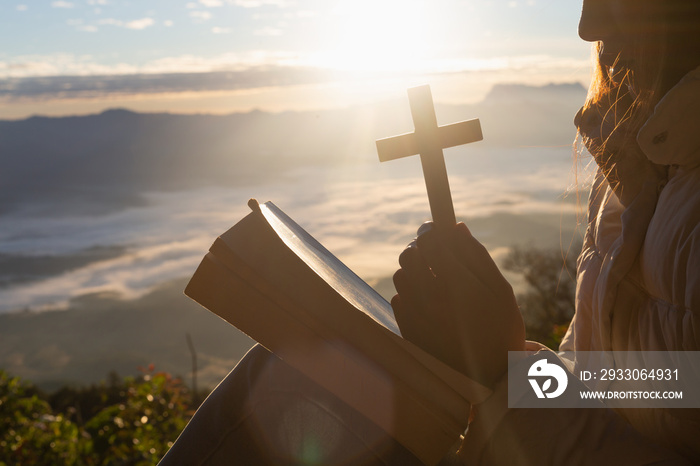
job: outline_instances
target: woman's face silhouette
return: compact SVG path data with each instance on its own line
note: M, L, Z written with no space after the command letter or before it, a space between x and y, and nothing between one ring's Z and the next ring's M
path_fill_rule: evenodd
M657 64L663 73L664 79L669 86L674 84L685 74L700 64L700 1L696 0L584 0L579 27L579 35L583 40L601 42L600 61L603 66L613 69L613 73L622 76L626 70L637 71L649 64ZM643 54L639 55L638 50L643 50Z
M649 0L584 0L579 26L579 36L586 41L601 41L603 45L600 56L601 62L604 66L622 65L629 62L629 58L625 59L623 53L625 44L633 40L632 29L641 29L641 25L632 24L636 22L641 22L639 18L634 18L630 13L635 2L648 4Z

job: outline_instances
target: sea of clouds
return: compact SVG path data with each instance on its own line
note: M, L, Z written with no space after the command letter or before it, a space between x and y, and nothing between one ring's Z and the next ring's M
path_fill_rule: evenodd
M339 168L304 168L289 172L283 181L251 187L214 187L183 191L150 193L145 204L97 215L48 213L41 205L33 205L5 215L0 236L0 254L31 256L69 256L94 247L121 246L125 251L118 256L96 261L58 274L0 288L0 312L61 309L69 306L72 299L89 293L105 293L127 299L139 297L166 281L191 275L215 238L248 213L247 200L253 196L262 202L271 200L363 278L368 281L390 276L398 266L397 257L422 222L429 219L428 205L418 159L413 158L385 163L361 163ZM572 229L577 207L575 190L580 189L583 205L591 170L580 166L574 171L572 147L517 148L511 149L480 148L476 145L446 150L447 163L457 217L468 222L504 213L531 218L543 215L561 215L564 229ZM517 231L472 230L476 237L484 242L497 259L507 252L509 245L532 242L533 238L524 237Z

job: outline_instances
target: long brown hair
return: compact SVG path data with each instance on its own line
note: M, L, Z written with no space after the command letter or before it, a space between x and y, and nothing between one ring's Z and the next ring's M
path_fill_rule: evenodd
M664 79L663 70L663 63L651 63L647 58L635 60L638 65L633 69L624 68L618 71L602 65L598 57L601 43L594 44L593 51L593 73L583 110L597 108L600 113L601 120L614 121L615 127L623 125L633 130L628 132L630 137L634 137L637 131L650 116L665 90L663 88ZM639 47L639 54L644 56L643 47ZM662 59L665 60L665 54L661 54Z

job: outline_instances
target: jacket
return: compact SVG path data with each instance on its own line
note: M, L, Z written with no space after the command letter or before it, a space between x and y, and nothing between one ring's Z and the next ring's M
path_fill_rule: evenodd
M579 256L575 315L560 347L561 351L700 351L700 68L688 75L665 95L637 136L638 145L649 160L666 168L665 177L645 179L641 190L624 207L613 192L599 169L589 197L587 229L582 252ZM461 457L468 464L672 464L700 463L700 409L561 409L507 409L507 381L501 380L489 400L474 408L475 414L460 451ZM539 344L527 342L532 360L546 348Z

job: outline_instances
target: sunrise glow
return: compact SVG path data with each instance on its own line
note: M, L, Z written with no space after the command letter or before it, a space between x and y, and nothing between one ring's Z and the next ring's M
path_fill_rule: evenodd
M398 72L415 70L430 51L438 48L440 36L432 33L434 29L429 18L433 12L425 2L404 2L396 0L381 2L370 0L341 0L331 12L336 29L329 39L330 48L319 52L317 65L329 68L358 72Z
M399 96L407 86L433 82L435 99L462 102L478 102L495 83L518 82L540 85L550 82L585 81L588 77L589 48L575 34L578 12L574 4L533 0L446 0L441 2L386 0L196 0L175 4L165 0L154 0L146 4L93 0L82 2L0 4L0 41L7 45L0 55L0 118L18 119L35 114L60 115L93 113L121 104L136 111L156 111L222 113L260 109L274 111L337 107Z

